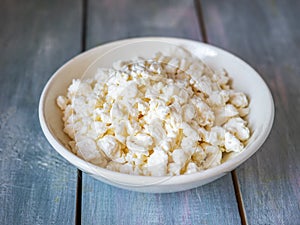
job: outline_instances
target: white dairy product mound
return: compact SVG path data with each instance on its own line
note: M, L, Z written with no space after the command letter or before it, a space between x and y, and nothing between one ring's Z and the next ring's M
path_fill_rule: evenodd
M73 81L69 87L66 96L58 96L57 104L63 113L64 131L72 140L69 144L73 152L85 160L102 167L123 173L150 176L159 176L189 174L204 170L221 164L222 156L229 152L239 152L243 150L245 143L250 137L250 133L245 116L249 113L247 96L243 93L232 89L230 79L226 71L217 72L213 71L200 60L195 57L186 54L182 57L165 55L158 52L153 58L149 59L138 58L126 61L116 62L112 68L100 68L93 78Z

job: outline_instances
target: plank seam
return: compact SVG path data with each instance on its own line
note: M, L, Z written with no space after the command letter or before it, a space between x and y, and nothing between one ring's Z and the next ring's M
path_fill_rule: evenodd
M234 188L239 213L242 225L248 225L245 208L244 205L239 183L237 175L235 170L234 169L231 173L232 180ZM196 8L196 13L202 36L203 42L205 43L209 43L207 35L206 29L203 12L201 2L201 0L194 0L195 10Z
M196 8L196 13L198 21L198 25L199 23L202 39L202 40L204 43L208 43L207 33L206 30L204 20L202 8L200 0L194 0L195 10Z
M243 201L242 194L241 192L239 183L238 178L236 172L236 170L234 170L231 172L232 180L234 187L236 198L238 204L238 208L241 219L241 224L244 225L248 225L246 213Z
M82 171L78 169L77 170L77 179L76 198L76 205L75 224L77 225L81 225L81 221L82 203ZM86 43L87 23L87 12L88 0L82 0L82 14L81 33L81 52L84 52L86 49Z
M75 223L77 225L81 225L81 214L82 192L82 170L81 172L78 168L77 170L77 181L76 198L76 206Z
M87 25L87 14L88 0L82 0L82 20L81 37L81 52L84 52L86 49L86 41Z

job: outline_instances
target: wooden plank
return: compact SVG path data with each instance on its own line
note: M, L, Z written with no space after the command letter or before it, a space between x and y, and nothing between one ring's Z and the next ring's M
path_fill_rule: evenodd
M0 167L1 171L0 178L0 200L1 204L0 215L1 224L70 224L74 222L75 214L75 199L77 176L77 170L55 152L46 140L39 125L37 109L40 95L45 84L55 70L67 60L80 52L81 12L81 5L79 1L66 0L44 1L33 0L23 1L12 0L8 1L1 1L0 13L1 17L0 24L0 46L1 50L0 61L0 100L1 104L0 111Z
M113 0L109 0L101 1L89 0L87 46L90 47L101 44L105 42L133 37L144 36L164 36L183 37L197 40L201 39L201 34L198 27L197 21L197 17L193 8L193 2L190 0L182 2L169 0L162 2L155 0L156 1Z
M186 191L176 193L164 194L157 194L139 193L120 189L102 183L84 174L83 178L82 207L82 224L137 224L141 225L146 224L226 224L239 224L240 220L234 194L233 188L231 182L230 175L209 184L201 187Z
M226 176L219 180L208 185L184 192L169 194L148 194L132 192L119 189L102 183L83 173L82 196L82 224L239 224L240 220L233 187L230 175ZM173 36L190 38L199 40L200 33L193 1L139 1L127 0L125 1L89 1L87 44L88 48L97 45L101 43L123 38L148 35L153 36Z
M299 164L300 156L299 148L300 144L300 116L299 98L300 70L299 44L300 40L299 17L300 1L294 1L239 1L238 5L235 0L225 1L215 1L203 1L204 17L209 42L225 48L241 56L258 70L270 88L274 98L276 111L274 126L270 136L262 148L249 160L237 170L246 213L249 224L300 224L300 168Z

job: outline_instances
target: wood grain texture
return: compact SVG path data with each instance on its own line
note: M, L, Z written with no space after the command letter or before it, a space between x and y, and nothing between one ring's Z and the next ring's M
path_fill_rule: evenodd
M80 52L81 6L79 1L41 1L35 0L21 1L12 0L8 1L1 1L0 13L1 17L0 24L0 47L1 51L0 60L0 166L1 173L0 178L0 224L69 224L73 223L75 216L76 169L55 152L45 139L40 127L38 119L38 103L42 88L55 70L68 59Z
M213 183L191 190L179 193L165 194L148 194L132 192L123 190L107 185L95 180L86 174L83 174L82 195L82 224L231 224L239 224L240 220L234 191L230 175L224 177ZM121 1L93 1L89 0L88 22L87 43L88 48L109 41L123 38L150 35L148 36L171 36L182 37L199 40L200 33L193 1L135 1L131 0Z
M102 183L84 174L83 181L82 204L82 224L119 224L117 225L137 224L141 225L148 224L181 224L185 225L202 224L240 224L240 219L238 213L231 181L229 176L225 177L207 185L187 191L167 194L159 194L139 193L120 189Z
M201 39L201 34L197 22L197 17L194 10L193 1L179 1L167 0L163 2L157 0L153 1L123 0L102 0L104 1L89 0L88 23L87 27L88 31L87 40L87 46L90 47L101 44L105 42L132 37L145 36L162 36L185 37L197 40Z
M300 44L299 14L300 8L300 1L285 1L237 1L231 0L229 1L203 1L204 17L209 42L227 49L239 55L256 68L270 88L275 102L276 114L273 129L269 138L260 150L253 157L240 167L237 171L246 212L249 224L300 224L300 144L300 116L300 91L299 87L300 81L300 56L299 52Z

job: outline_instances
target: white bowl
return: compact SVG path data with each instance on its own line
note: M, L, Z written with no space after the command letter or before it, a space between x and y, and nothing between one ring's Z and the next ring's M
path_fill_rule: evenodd
M118 187L134 191L160 193L173 192L185 190L197 187L208 183L223 176L234 169L250 157L259 149L266 139L272 127L274 116L274 106L271 94L266 84L256 71L243 61L237 57L225 51L213 46L199 42L184 39L151 37L152 38L139 38L122 40L102 45L83 53L72 59L60 68L51 78L46 85L41 96L39 106L39 118L42 129L46 137L55 150L75 166L99 180ZM63 131L62 113L56 104L56 100L57 96L66 94L67 89L73 78L82 78L83 74L89 76L93 71L93 62L97 59L97 65L102 62L104 66L108 66L118 57L122 59L130 58L134 56L151 56L156 52L163 51L171 46L169 45L174 45L183 47L201 59L213 69L220 69L225 68L233 80L233 85L234 89L242 91L247 94L250 100L248 121L252 134L250 139L243 151L228 158L225 162L218 166L193 174L176 176L154 177L130 175L120 173L108 170L94 165L80 158L74 154L66 147L70 139ZM115 55L114 49L118 48L118 56Z

